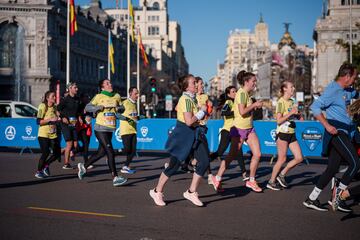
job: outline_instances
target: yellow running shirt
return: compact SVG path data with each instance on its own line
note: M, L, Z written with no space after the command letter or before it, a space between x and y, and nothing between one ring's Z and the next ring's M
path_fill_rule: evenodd
M222 129L225 130L230 131L230 128L233 126L234 116L225 116L223 117L224 119L224 124ZM228 105L231 110L234 111L233 106L234 108L234 102L232 100L228 99L223 106Z
M188 96L184 94L180 98L177 107L177 120L181 121L181 122L185 123L184 112L192 112L194 115L198 110L196 103Z
M278 100L275 113L277 116L277 113L281 113L283 116L289 113L294 105L294 101L292 99L286 100L282 97ZM277 133L281 132L282 133L294 133L296 129L289 127L290 123L289 121L285 121L285 122L277 126Z
M40 125L38 131L38 137L53 139L57 138L57 128L55 124L50 124L52 125L47 124L45 125ZM46 105L43 103L41 103L38 108L38 111L37 118L45 120L57 117L56 112L56 106L54 105L51 107L47 107L46 109Z
M99 93L101 94L97 94L91 101L91 104L97 106L99 105L104 106L104 110L98 113L96 117L96 124L107 127L112 128L116 128L116 109L121 103L121 99L120 95L116 93L113 97L109 96Z
M138 115L136 101L134 104L131 100L127 99L123 102L123 105L125 109L124 113L122 115L135 121L131 121L121 120L120 123L120 134L121 136L131 134L135 134L137 133L136 128L136 122L138 119Z
M199 110L203 105L207 106L207 102L209 98L207 94L202 94L198 95L197 93L196 98ZM207 114L202 121L201 119L200 121L200 125L206 125L208 118Z
M249 106L253 103L248 93L244 89L240 88L237 92L235 97L233 109L234 111L234 123L233 125L237 128L244 129L248 129L253 127L252 118L252 111L246 114L244 117L240 115L239 108L238 104L243 104L245 108Z

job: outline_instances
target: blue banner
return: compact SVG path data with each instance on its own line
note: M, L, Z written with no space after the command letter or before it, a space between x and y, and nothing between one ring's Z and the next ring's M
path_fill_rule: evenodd
M0 146L9 147L19 147L40 148L37 140L38 126L35 119L30 118L22 119L0 118ZM138 139L137 149L142 150L163 150L167 139L176 124L176 119L145 119L138 122L137 131L137 141ZM315 121L300 121L296 123L296 135L304 156L321 156L322 146L322 141L324 129L320 123ZM275 137L276 137L276 121L255 121L254 124L256 132L259 138L261 150L262 154L276 154L277 152ZM210 151L216 151L219 141L221 128L223 124L223 120L208 120L208 131L207 135ZM121 138L119 135L119 127L115 133L113 139L113 144L114 148L119 149L123 147ZM90 146L91 149L95 149L99 146L97 140L94 135L91 137ZM245 142L243 149L245 153L251 151ZM62 146L66 145L62 139Z

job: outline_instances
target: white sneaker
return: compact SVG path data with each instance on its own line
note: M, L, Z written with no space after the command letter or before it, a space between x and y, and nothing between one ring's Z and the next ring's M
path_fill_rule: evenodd
M155 192L155 189L151 189L149 192L150 195L154 201L156 205L161 206L165 206L166 204L163 200L164 195L162 194L164 193L159 192Z
M203 206L203 204L198 197L198 193L196 192L190 193L188 190L183 193L184 198L187 199L193 203L194 205L199 206Z
M214 185L212 178L214 176L212 174L208 174L208 185Z

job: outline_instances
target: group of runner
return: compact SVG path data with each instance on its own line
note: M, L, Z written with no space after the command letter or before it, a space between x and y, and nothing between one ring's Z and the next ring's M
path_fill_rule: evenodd
M178 86L183 91L176 107L177 117L176 125L166 142L166 150L170 155L170 159L159 177L156 186L148 192L157 206L165 206L164 189L169 178L185 163L193 166L193 176L189 186L182 195L197 206L204 206L197 192L201 180L207 172L208 183L218 192L223 191L222 178L233 159L238 160L245 186L255 192L263 192L256 180L256 174L261 155L260 144L253 123L253 112L262 108L262 101L253 101L251 96L255 89L257 80L252 72L240 71L236 77L240 86L238 90L233 86L227 87L221 102L221 115L224 119L224 125L221 131L221 140L217 151L211 154L206 137L207 121L212 113L212 103L204 92L204 80L189 74L178 79ZM136 152L136 125L138 118L136 103L139 93L135 87L129 89L129 98L122 102L119 94L113 92L111 82L106 79L99 82L100 92L89 103L83 104L76 98L77 88L76 84L67 85L69 94L55 107L55 93L50 91L45 94L43 103L39 107L38 117L39 131L39 141L42 152L35 177L42 178L50 175L49 166L52 162L59 158L61 153L57 129L58 122L66 142L64 168L71 168L69 158L71 150L77 151L77 129L85 129L85 137L91 135L91 118L96 118L94 130L99 146L98 151L89 158L85 146L84 163L78 163L78 178L83 179L88 169L98 160L106 155L114 186L123 185L128 179L118 175L115 163L115 153L111 140L116 128L116 118L120 118L120 132L127 158L121 172L131 174L136 172L129 166ZM358 75L356 68L349 64L343 64L340 68L336 79L328 85L324 93L310 105L314 116L325 128L323 153L328 155L328 165L308 198L303 203L306 207L322 211L327 210L317 199L320 193L336 174L342 161L346 161L349 165L341 180L335 182L330 203L333 210L352 211L346 204L346 198L359 194L359 187L347 188L360 167L359 159L351 137L359 132L347 110L352 98L357 98L357 92L351 87ZM286 176L292 169L303 161L302 151L296 138L296 120L304 119L294 99L295 88L291 81L284 81L280 88L280 97L277 102L275 114L277 125L276 133L277 161L274 165L270 178L265 187L277 191L288 187ZM245 141L251 150L249 174L246 170L241 147ZM222 161L216 174L212 175L210 162L218 158ZM288 149L292 152L294 158L285 165ZM225 159L221 158L230 143L230 150ZM326 118L322 112L326 111Z

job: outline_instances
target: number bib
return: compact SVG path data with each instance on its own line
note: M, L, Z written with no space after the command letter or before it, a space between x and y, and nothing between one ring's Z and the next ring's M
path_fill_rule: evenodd
M51 134L57 133L56 132L57 130L56 125L49 125L49 129L48 133Z
M115 127L116 123L116 118L115 113L111 112L105 112L104 115L104 122L106 126L111 127Z
M68 126L72 127L76 127L75 126L77 122L77 118L75 117L69 117L69 122Z

